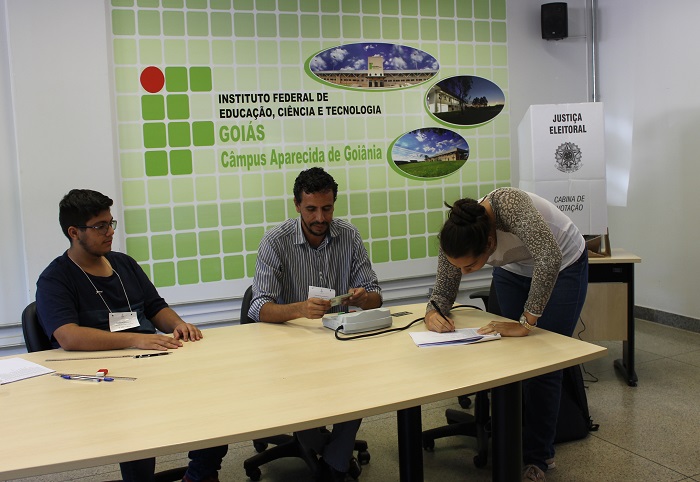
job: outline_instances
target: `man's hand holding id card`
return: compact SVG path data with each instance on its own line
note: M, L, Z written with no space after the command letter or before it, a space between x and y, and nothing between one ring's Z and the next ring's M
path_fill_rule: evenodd
M339 305L345 300L351 297L354 293L348 293L341 295L335 296L335 290L328 288L317 287L313 286L309 286L309 291L308 298L317 298L330 301L331 303L331 307Z
M330 299L332 308L334 306L336 306L342 304L345 300L349 299L353 294L354 293L347 293L342 295L336 296Z

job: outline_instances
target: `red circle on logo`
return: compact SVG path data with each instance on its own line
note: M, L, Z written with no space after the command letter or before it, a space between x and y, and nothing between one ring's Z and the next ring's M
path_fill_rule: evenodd
M149 66L143 70L140 77L140 81L142 86L147 92L152 93L157 93L163 88L165 80L163 72L158 68L154 66Z

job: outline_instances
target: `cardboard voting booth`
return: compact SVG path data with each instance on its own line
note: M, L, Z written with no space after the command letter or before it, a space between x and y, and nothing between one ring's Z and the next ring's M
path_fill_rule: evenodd
M606 169L604 151L604 125L602 103L578 103L568 104L531 105L518 127L520 154L520 188L537 194L553 203L563 212L568 215L584 235L601 235L607 233Z

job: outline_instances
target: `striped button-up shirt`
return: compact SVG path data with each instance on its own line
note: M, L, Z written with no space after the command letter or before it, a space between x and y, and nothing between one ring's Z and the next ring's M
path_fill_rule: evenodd
M378 292L381 296L381 289L358 230L352 224L340 219L332 219L327 235L318 248L311 248L303 233L300 218L293 218L266 232L259 246L253 285L253 297L249 312L250 319L259 320L260 309L266 303L290 304L308 299L309 286L321 287L334 289L337 295L347 293L349 289L362 287L368 292ZM335 306L330 311L338 312L346 308L342 306Z

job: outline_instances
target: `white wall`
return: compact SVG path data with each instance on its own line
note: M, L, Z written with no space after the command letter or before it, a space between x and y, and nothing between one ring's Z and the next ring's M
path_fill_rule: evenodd
M58 201L72 188L87 187L108 193L118 193L112 120L109 67L110 61L107 39L105 3L86 0L54 2L47 0L20 1L10 0L7 5L9 43L19 172L20 207L24 228L27 271L28 289L33 299L35 280L48 263L68 247L68 242L58 226Z
M543 1L535 0L509 0L507 4L507 23L510 96L511 132L511 168L513 175L513 185L517 187L519 177L517 128L529 106L536 104L576 103L589 101L588 64L588 50L586 0L568 0L569 38L557 41L548 41L541 38L540 8Z
M16 161L15 134L8 51L9 47L6 36L0 34L0 168L3 172L0 176L0 224L3 228L0 233L0 325L18 321L22 304L16 301L27 299L24 263L25 256L22 223L18 201L20 197L18 185L19 171ZM7 19L5 9L0 7L0 31L6 31ZM19 337L18 329L11 334L5 333L5 337Z
M600 93L607 110L606 123L618 133L608 138L607 152L614 152L631 166L627 206L608 208L612 246L624 247L643 258L636 271L636 305L700 319L700 298L697 287L700 274L698 197L700 174L700 98L698 91L700 38L697 31L697 20L700 16L700 2L693 0L675 0L663 2L648 0L599 0L601 22L600 43L601 61Z

